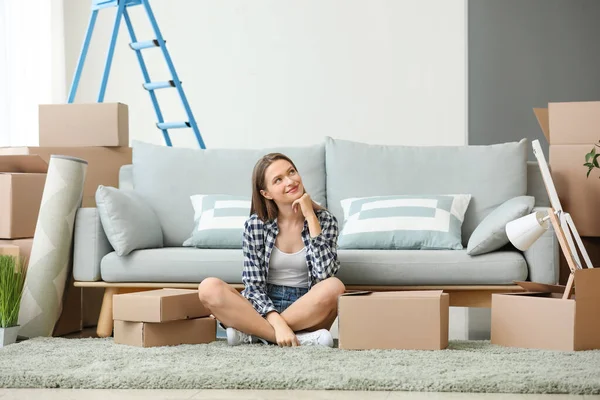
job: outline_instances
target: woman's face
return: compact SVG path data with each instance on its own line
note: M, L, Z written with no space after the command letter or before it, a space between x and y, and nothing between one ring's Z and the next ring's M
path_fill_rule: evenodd
M285 160L280 159L273 162L265 171L265 189L261 191L264 197L272 200L281 205L290 204L304 194L304 189L301 177L291 163Z

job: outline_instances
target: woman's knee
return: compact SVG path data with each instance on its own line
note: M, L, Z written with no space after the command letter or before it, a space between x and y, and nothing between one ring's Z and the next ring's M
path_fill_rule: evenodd
M333 306L337 306L337 300L339 296L345 292L345 285L338 278L334 277L330 277L320 283L323 283L324 289L321 294L321 302Z
M210 308L212 306L218 305L218 301L223 298L223 293L226 288L226 284L221 279L217 278L210 277L203 280L199 285L198 290L198 294L200 301Z
M337 301L337 297L338 297L345 292L345 286L341 280L339 278L335 277L331 277L325 280L326 283L327 281L328 287L328 291L332 297L334 297Z

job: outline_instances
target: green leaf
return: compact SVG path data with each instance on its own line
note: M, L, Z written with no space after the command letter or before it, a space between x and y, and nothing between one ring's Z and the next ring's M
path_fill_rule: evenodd
M598 157L600 157L600 154L598 154L594 157L593 164L596 168L600 168L600 165L598 161Z
M590 168L587 173L586 178L589 178L590 172L591 174L592 169Z
M592 168L593 166L593 164L589 162L587 162L582 165L585 166L589 168Z
M590 162L590 161L594 155L593 156L592 152L588 153L585 156L585 160L586 162Z

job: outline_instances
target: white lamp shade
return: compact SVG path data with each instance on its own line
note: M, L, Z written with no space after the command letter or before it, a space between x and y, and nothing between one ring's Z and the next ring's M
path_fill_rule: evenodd
M549 225L548 220L543 220L547 213L540 212L536 212L510 222L506 226L506 233L511 243L518 249L522 251L526 250L548 229Z

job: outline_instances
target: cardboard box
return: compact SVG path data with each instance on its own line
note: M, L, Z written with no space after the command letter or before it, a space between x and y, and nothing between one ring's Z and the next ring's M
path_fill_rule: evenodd
M216 340L216 320L210 317L172 321L160 323L134 322L116 320L114 324L114 343L143 347L168 346L187 344L200 344L212 342Z
M73 103L69 104L45 104L39 105L39 145L45 147L79 147L94 146L125 147L129 146L129 129L128 106L121 103Z
M48 163L52 154L58 154L76 157L86 160L88 164L83 196L83 207L95 207L95 194L99 185L118 187L119 171L122 165L132 164L132 149L128 147L17 147L5 147L0 149L0 155L13 154L34 154L39 155L42 159Z
M598 312L600 305L600 269L595 268L589 269L585 268L575 271L575 295L567 299L562 299L565 287L561 285L550 285L528 282L518 282L527 292L499 294L492 294L491 325L491 343L502 346L566 351L600 349L600 319Z
M20 253L20 250L18 246L7 244L0 244L0 255L5 255L15 257L19 257Z
M113 319L116 320L142 322L162 322L196 318L209 316L212 313L203 305L199 299L197 290L183 289L160 289L147 291L116 295L113 296Z
M600 237L581 237L582 242L591 261L593 266L600 266ZM562 251L559 251L559 263L560 267L559 272L559 283L565 285L567 282L571 272L566 259ZM585 262L580 252L578 250L578 254L581 262L585 267Z
M34 155L16 155L11 156L0 156L0 239L32 238L35 230L45 183L48 164L39 157Z
M404 349L437 350L446 348L448 344L449 320L449 295L440 291L426 291L380 292L350 292L338 297L338 319L339 341L338 345L340 349Z
M0 245L8 245L12 246L13 245L18 247L20 256L24 258L25 266L26 267L28 266L32 247L33 242L33 238L24 238L26 239L6 240L0 240Z
M563 209L571 214L580 235L594 237L600 236L600 211L595 200L600 198L600 184L598 171L593 171L588 179L586 176L588 168L584 166L586 155L600 139L600 101L595 102L583 102L549 103L548 108L534 108L534 113L542 130L550 145L548 160L553 180L561 202Z

